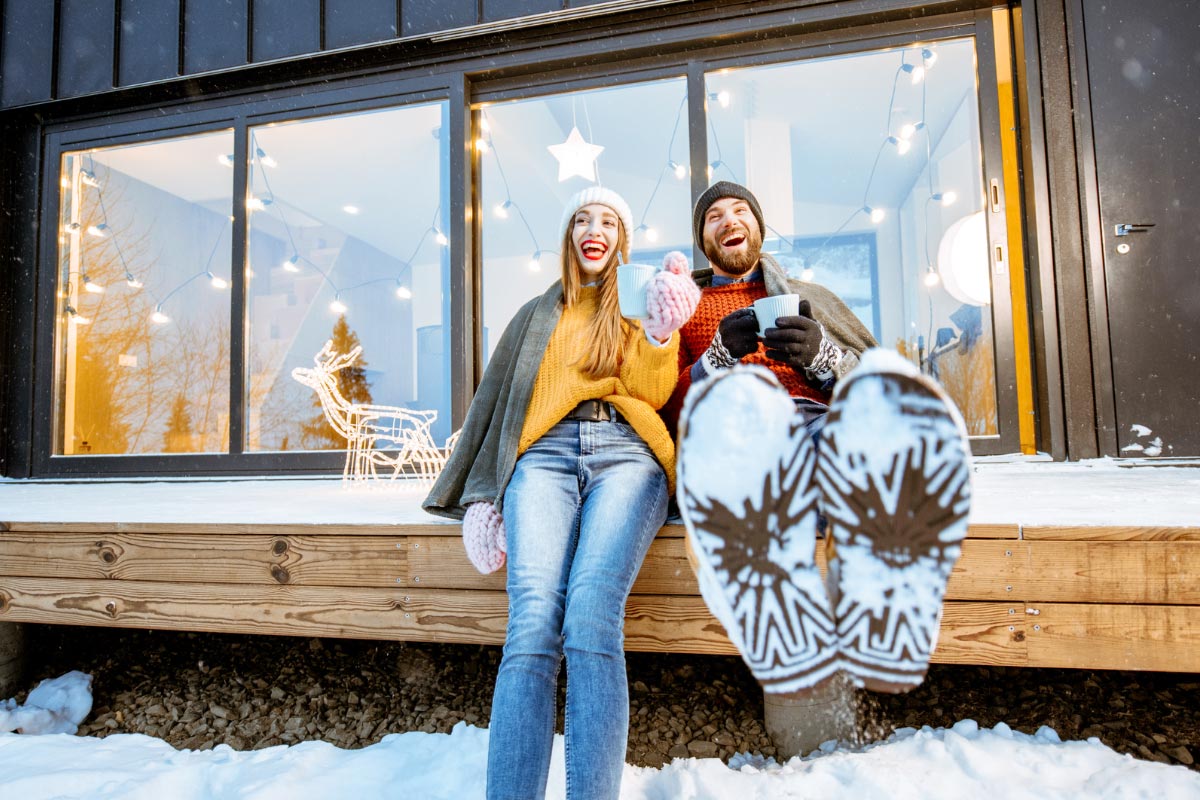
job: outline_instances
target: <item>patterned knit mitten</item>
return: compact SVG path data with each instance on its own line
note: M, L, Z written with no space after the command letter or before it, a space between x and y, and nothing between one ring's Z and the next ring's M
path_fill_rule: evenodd
M504 566L506 559L506 533L502 516L491 502L483 501L469 504L463 520L463 540L468 557L475 568L482 574L489 574Z
M700 291L691 276L686 256L679 251L672 251L664 257L664 269L656 274L647 289L647 317L643 322L643 330L657 341L664 342L692 316L700 299Z

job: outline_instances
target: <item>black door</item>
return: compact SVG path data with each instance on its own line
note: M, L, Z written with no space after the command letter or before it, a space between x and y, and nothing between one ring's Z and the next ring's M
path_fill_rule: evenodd
M1084 0L1083 9L1102 235L1117 443L1121 456L1200 456L1200 179L1200 3L1174 0Z

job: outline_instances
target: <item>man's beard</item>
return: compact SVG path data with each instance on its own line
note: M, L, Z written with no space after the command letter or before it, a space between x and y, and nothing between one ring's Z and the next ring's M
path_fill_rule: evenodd
M760 260L761 254L762 238L761 234L743 227L742 230L746 237L746 247L742 250L732 253L726 253L711 236L706 236L704 242L704 251L710 262L727 274L736 277L742 277L756 267Z

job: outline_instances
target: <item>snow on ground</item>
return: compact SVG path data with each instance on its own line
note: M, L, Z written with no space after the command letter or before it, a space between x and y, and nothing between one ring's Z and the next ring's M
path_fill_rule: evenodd
M836 750L783 764L744 764L735 770L716 759L679 759L660 769L625 766L622 800L771 800L788 798L922 800L960 800L964 798L1061 800L1194 800L1200 796L1200 775L1180 766L1170 766L1121 756L1095 740L1063 743L1047 728L1032 736L1008 730L1005 725L983 730L967 719L948 729L902 729L885 742L854 751ZM0 733L0 797L28 800L229 800L320 800L392 798L467 800L483 797L488 731L459 723L450 734L402 733L387 736L377 744L358 750L343 750L319 741L239 753L222 744L210 751L177 751L161 740L138 734L116 734L103 739L63 735L27 736ZM561 738L557 736L547 798L565 798Z
M135 482L107 481L45 481L0 479L0 522L177 522L194 523L387 525L449 522L425 513L419 506L425 492L418 489L343 489L340 479L303 479L291 477L274 479ZM1200 465L1172 466L1105 459L1065 463L1023 457L984 458L974 460L972 523L1012 523L1028 525L1200 526Z
M1097 740L1062 742L1054 731L1044 727L1033 736L1013 731L1002 723L988 730L967 719L948 729L902 729L884 742L853 750L832 747L781 764L738 755L727 765L718 759L679 759L659 769L625 766L622 800L781 800L785 798L928 800L967 798L1061 800L1182 800L1200 798L1200 773L1117 754ZM241 752L222 744L210 751L176 750L162 740L138 734L115 734L102 739L54 733L36 735L40 727L24 728L25 735L0 733L0 797L33 800L317 800L392 798L467 800L484 797L488 731L460 723L448 734L405 733L386 736L376 745L348 751L320 741ZM90 676L73 672L38 685L21 708L10 700L0 704L19 715L37 702L37 709L58 719L75 718L91 709ZM556 737L547 798L565 798L562 736Z

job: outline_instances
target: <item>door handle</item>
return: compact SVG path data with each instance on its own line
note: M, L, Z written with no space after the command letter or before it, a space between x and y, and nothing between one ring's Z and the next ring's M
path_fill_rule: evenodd
M1134 233L1142 233L1149 232L1149 229L1155 226L1155 223L1119 223L1115 225L1115 235L1119 237Z

